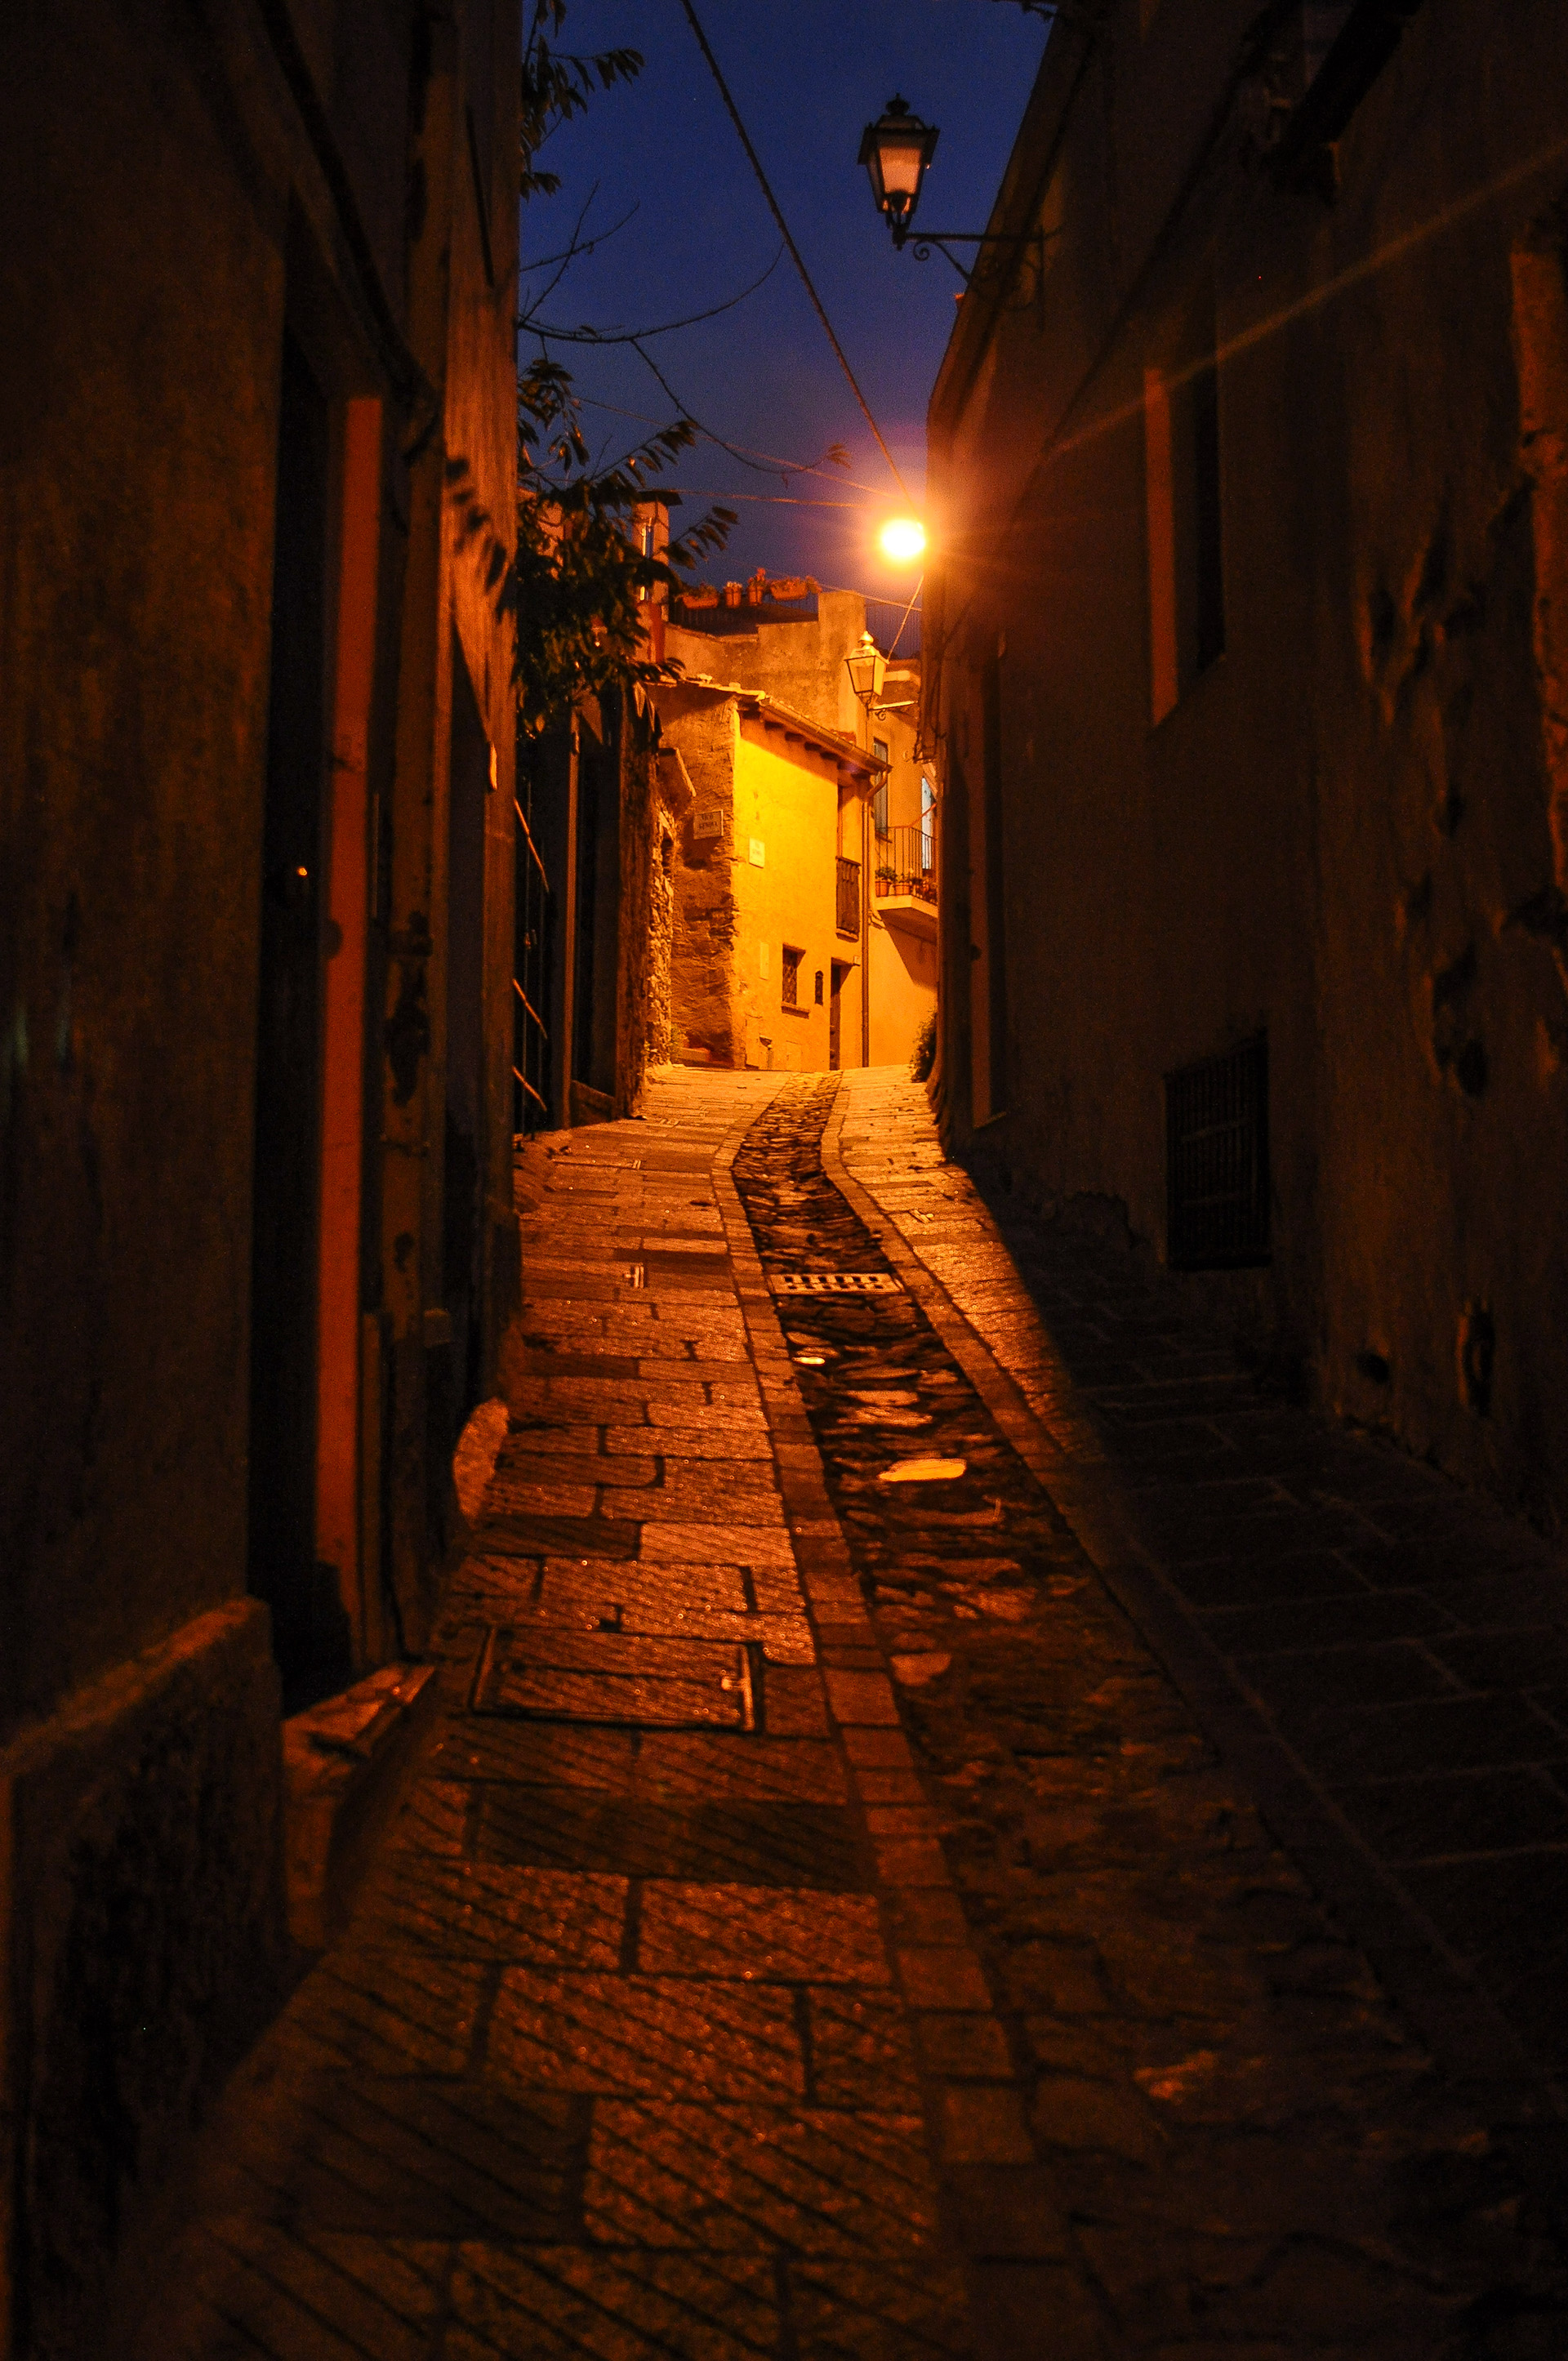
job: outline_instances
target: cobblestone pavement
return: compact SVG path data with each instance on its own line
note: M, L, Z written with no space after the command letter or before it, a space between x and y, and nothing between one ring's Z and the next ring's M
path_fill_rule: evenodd
M1164 1556L1130 1541L1112 1402L1088 1408L1064 1362L1107 1316L1062 1267L1065 1348L1031 1312L982 1204L935 1152L923 1097L886 1075L828 1082L682 1072L651 1087L648 1119L533 1143L521 1165L526 1304L506 1371L512 1424L438 1639L445 1717L343 1942L317 1964L232 2087L207 2140L199 2205L140 2347L143 2360L468 2361L519 2356L790 2361L1255 2361L1294 2355L1539 2361L1568 2353L1556 2228L1526 2160L1553 2132L1552 2086L1506 2044L1513 2020L1449 2014L1457 2065L1387 1996L1315 1855L1275 1840L1297 1793L1244 1721L1223 1726L1224 1686L1182 1649ZM1177 1534L1214 1529L1135 1447L1128 1483ZM1141 1396L1147 1366L1102 1335L1079 1379ZM872 1289L790 1293L776 1283L821 1272L871 1276ZM1170 1562L1240 1565L1281 1531ZM1317 1505L1275 1476L1280 1495L1319 1549ZM1174 1327L1161 1377L1202 1384ZM962 1464L933 1481L905 1481L910 1459ZM1300 1463L1332 1437L1298 1419Z
M850 1192L891 1217L992 1358L992 1394L1007 1427L1146 1632L1153 1632L1233 1761L1243 1757L1292 1850L1354 1918L1383 1972L1453 2068L1535 2124L1528 2150L1568 2193L1568 2151L1561 2135L1568 2056L1568 1560L1521 1524L1385 1443L1316 1421L1259 1386L1217 1337L1196 1323L1166 1277L1116 1246L989 1208L963 1173L938 1162L925 1093L894 1074L850 1075L828 1157Z

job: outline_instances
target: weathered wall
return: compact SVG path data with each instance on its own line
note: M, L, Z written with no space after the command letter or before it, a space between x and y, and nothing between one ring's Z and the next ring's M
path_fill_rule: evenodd
M417 1558L444 1475L422 1419L425 1285L442 1237L441 1157L419 1159L405 1239L385 1244L415 1290L402 1337L380 1301L382 1085L423 1115L431 1022L444 990L441 926L452 647L461 646L496 763L484 816L481 1315L493 1334L506 1290L510 1219L510 694L491 560L512 519L516 11L472 1L429 40L411 6L361 0L266 13L244 0L194 12L141 0L109 8L67 0L9 20L0 41L0 283L8 324L0 390L0 2356L103 2350L103 2318L135 2264L204 2094L276 1996L281 1966L280 1691L264 1609L247 1594L253 1152L262 903L263 855L280 382L286 324L330 414L327 505L336 499L345 404L378 401L388 427L363 710L350 743L323 745L321 866L291 896L326 961L333 759L368 778L378 829L356 852L377 908L354 955L378 988L405 807L422 816L422 878L390 963L411 977L408 1038L366 1038L364 1301L367 1326L415 1378L397 1402L372 1396L364 1434L395 1433ZM425 129L411 87L473 105L490 209L486 253L474 171L409 192ZM375 1537L363 1573L382 1600ZM334 544L319 588L333 611Z
M259 835L271 562L270 501L283 292L281 208L260 227L188 74L148 57L129 22L66 2L7 33L0 197L9 227L0 264L8 328L0 501L0 629L4 633L0 983L5 1033L0 1102L0 1738L72 1687L231 1594L243 1564L249 1135L243 1110L249 1086L258 890L253 851ZM91 141L67 138L39 91L71 90L72 117L97 126ZM149 148L144 126L159 114L167 130Z
M1191 1282L1305 1370L1321 1398L1556 1523L1568 1507L1568 1331L1557 1312L1563 1283L1564 1031L1557 629L1548 588L1561 565L1564 364L1562 219L1568 29L1549 5L1512 11L1506 49L1479 4L1428 0L1341 138L1332 203L1322 169L1287 187L1259 159L1240 13L1166 0L1144 44L1130 4L1092 44L1058 25L1009 175L1000 219L1060 221L1039 305L993 311L968 297L932 410L933 473L948 555L931 601L927 647L942 646L944 1036L939 1087L955 1138L972 1139L1046 1200L1116 1199L1136 1237L1165 1246L1164 1074L1267 1027L1274 1251L1268 1268ZM1180 370L1206 306L1217 346L1224 650L1155 723L1145 370ZM987 828L988 677L1001 800ZM1006 984L996 1073L989 1023L993 968Z
M669 1062L673 1024L672 962L675 914L675 849L681 825L693 802L692 789L676 752L655 743L652 708L641 708L624 722L621 736L621 795L620 837L621 873L615 1107L618 1116L638 1111L649 1066Z
M817 739L806 719L773 705L694 684L658 691L664 737L692 789L674 842L674 909L670 969L671 1006L679 1055L723 1065L811 1071L828 1067L832 971L836 961L847 969L840 1003L841 1055L844 1065L862 1063L861 940L839 936L836 923L837 863L841 825L849 828L859 858L866 766L855 747ZM784 947L800 952L796 1006L786 1007L781 994ZM818 1005L814 986L819 972L824 990Z
M67 2360L104 2345L104 2290L117 2262L116 2301L133 2306L171 2221L189 2132L228 2067L264 2022L284 1982L278 1680L260 1606L234 1600L72 1696L69 1708L0 1752L0 1939L21 2004L0 2081L0 2124L14 2146L15 2171L0 2217L7 2234L12 2351Z
M680 1045L674 1002L674 962L677 906L678 849L683 828L696 804L693 785L676 748L670 746L659 749L650 871L650 914L646 1038L648 1064L663 1064L677 1056Z
M658 704L664 737L683 764L692 788L691 807L684 813L675 848L676 877L670 961L672 1027L680 1038L675 1055L696 1050L716 1066L733 1067L744 1064L745 1037L737 994L736 955L738 912L733 873L738 855L735 794L740 728L735 702L702 691L676 687L659 690ZM699 830L699 821L715 816L722 825Z
M845 666L845 658L857 646L866 628L865 600L859 593L819 591L817 617L773 621L764 604L754 609L755 628L743 633L707 633L670 621L665 630L665 655L681 663L691 675L705 675L718 682L768 693L823 726L857 737L863 719Z

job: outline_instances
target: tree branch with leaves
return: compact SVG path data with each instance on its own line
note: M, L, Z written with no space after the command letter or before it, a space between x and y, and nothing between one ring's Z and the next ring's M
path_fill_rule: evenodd
M694 423L678 417L609 464L594 461L583 434L579 403L571 373L550 354L548 334L533 325L525 308L518 326L539 336L540 353L520 370L518 535L504 593L516 624L514 671L520 727L533 738L563 720L579 695L643 687L679 676L680 666L650 656L646 627L650 595L674 588L703 555L722 549L738 518L731 509L711 508L659 555L644 551L635 535L635 515L657 499L670 508L680 505L679 490L658 481L698 439ZM594 94L636 80L644 60L631 48L581 55L554 47L565 22L567 0L536 0L522 58L520 188L524 200L558 192L560 177L539 167L538 155L555 126L583 112ZM549 258L563 267L594 243L582 237L586 207L562 255Z
M571 374L543 355L524 370L520 382L520 487L517 547L511 571L517 632L516 684L520 723L526 735L536 736L562 719L579 694L642 686L680 677L679 664L653 660L647 653L647 600L655 590L674 588L703 555L722 549L737 519L730 509L712 508L660 555L643 553L631 532L635 512L655 500L678 506L680 495L656 481L696 441L696 430L684 419L661 428L609 466L594 466L583 436Z

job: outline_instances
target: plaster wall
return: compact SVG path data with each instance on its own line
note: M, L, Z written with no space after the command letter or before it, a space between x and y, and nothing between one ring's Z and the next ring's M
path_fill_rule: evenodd
M913 927L878 914L873 904L868 937L871 1006L870 1064L907 1064L913 1053L917 1035L936 1005L938 957L934 915L928 933L921 922Z
M831 961L860 951L836 932L836 851L839 807L838 765L808 746L786 743L782 731L748 718L741 727L735 802L736 963L749 1065L777 1071L828 1070ZM861 968L857 967L840 997L844 1063L860 1064ZM790 1007L782 999L783 952L786 946L800 952L796 1004ZM822 979L822 1001L815 997L817 976ZM753 845L762 847L762 862L753 858Z
M1556 547L1555 442L1568 428L1561 315L1567 37L1559 9L1523 5L1500 48L1486 8L1459 0L1420 8L1339 142L1337 181L1279 186L1250 147L1243 52L1227 12L1165 0L1144 48L1124 5L1098 48L1055 31L998 217L1027 222L1041 186L1068 192L1040 315L965 305L931 410L933 495L950 529L927 642L943 652L927 711L942 742L944 1026L938 1088L952 1137L1055 1208L1113 1202L1135 1238L1165 1251L1164 1075L1267 1027L1273 1257L1265 1269L1194 1278L1192 1289L1303 1372L1320 1398L1556 1524L1568 1506L1568 1324L1564 1324L1563 891L1553 829L1553 652L1536 587ZM1179 367L1201 308L1212 306L1217 354L1224 650L1154 723L1144 372ZM987 672L1001 795L987 842ZM1004 1056L992 1073L992 969L1004 979Z

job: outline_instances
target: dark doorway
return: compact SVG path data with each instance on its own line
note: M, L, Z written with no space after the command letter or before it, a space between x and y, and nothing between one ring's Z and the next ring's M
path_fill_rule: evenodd
M263 848L254 1137L247 1576L251 1591L268 1602L288 1710L339 1686L350 1675L350 1631L333 1572L315 1564L319 1205L321 1137L328 523L331 436L329 406L297 342L286 335L281 370Z
M431 1402L441 1430L433 1439L443 1461L449 1456L465 1417L478 1398L482 1351L479 1313L481 1299L482 1176L484 1166L483 1013L486 823L492 754L461 647L453 640L449 790L443 1301L450 1318L451 1342L444 1386L432 1369Z
M616 1083L617 974L620 873L620 718L611 698L600 699L603 735L596 734L584 719L579 725L576 924L576 951L572 1077L603 1102L594 1112L607 1113Z
M844 980L850 970L847 962L833 961L830 965L829 1014L829 1071L838 1071L841 1065L841 1021L842 990Z
M983 678L983 805L988 1001L989 1102L985 1115L994 1117L1008 1106L1008 1021L1004 890L1001 661L994 653L986 661Z
M541 787L556 748L526 741L519 732L517 757L517 802L515 832L513 1014L514 1132L531 1133L548 1125L551 1118L551 1032L554 1023L552 983L554 968L554 902L543 846L546 842Z

